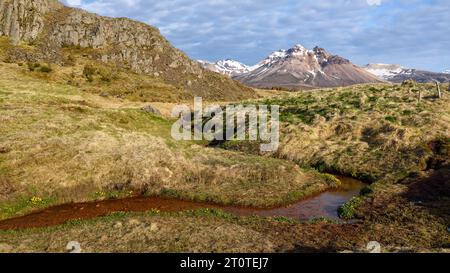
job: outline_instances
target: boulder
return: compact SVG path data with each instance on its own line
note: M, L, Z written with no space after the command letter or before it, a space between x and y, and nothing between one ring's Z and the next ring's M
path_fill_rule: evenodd
M150 113L157 116L161 116L162 115L160 111L156 108L151 105L148 105L144 107L143 106L142 110L148 113Z

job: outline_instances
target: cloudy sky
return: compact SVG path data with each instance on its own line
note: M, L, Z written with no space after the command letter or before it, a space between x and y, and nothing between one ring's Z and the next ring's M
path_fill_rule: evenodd
M229 58L238 60L250 65L256 63L274 50L290 48L295 44L302 44L309 48L319 45L334 53L350 59L357 64L362 65L369 63L396 63L408 67L439 71L450 69L450 0L444 0L269 0L63 0L69 5L82 8L103 15L118 17L127 17L148 23L159 28L164 36L178 48L186 52L191 58L214 61Z

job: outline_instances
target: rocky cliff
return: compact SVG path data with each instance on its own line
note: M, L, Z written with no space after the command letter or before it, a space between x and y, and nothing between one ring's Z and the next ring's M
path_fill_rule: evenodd
M191 60L182 52L174 48L160 33L158 29L139 22L124 18L110 18L97 15L78 9L66 7L55 0L0 0L0 35L8 36L14 45L23 42L33 46L35 50L25 52L14 47L9 57L14 61L41 60L53 63L62 63L61 50L67 48L74 48L89 49L89 57L103 62L129 66L131 71L160 78L165 82L174 86L189 96L202 96L206 98L231 100L252 97L254 94L252 90L224 76L205 70L196 62Z
M21 40L29 42L37 38L39 33L43 30L45 22L44 14L57 10L63 7L59 2L52 0L0 0L0 35L9 36L14 43L17 43Z

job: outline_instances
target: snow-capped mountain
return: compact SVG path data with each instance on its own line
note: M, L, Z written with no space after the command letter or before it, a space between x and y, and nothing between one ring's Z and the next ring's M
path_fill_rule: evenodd
M286 50L278 50L269 55L269 56L260 62L255 65L250 67L252 71L261 67L265 65L270 65L280 60L284 59L287 55L288 54Z
M365 66L365 70L379 77L384 80L391 82L398 83L411 79L421 83L434 82L439 82L443 83L446 82L450 82L450 73L439 73L408 68L403 67L399 65L387 64L369 64Z
M199 61L205 68L220 73L227 75L243 83L253 87L264 88L283 88L296 89L318 87L327 87L342 86L363 83L367 83L387 81L397 83L403 82L405 80L412 79L422 83L431 82L450 82L450 70L446 70L441 73L432 72L408 68L395 64L369 64L362 68L353 64L348 60L336 55L332 55L322 48L316 47L310 50L299 44L290 49L275 51L263 60L252 66L246 65L240 62L228 59L214 63L203 61Z
M228 59L226 60L222 60L215 63L200 60L198 61L201 65L207 69L226 75L231 76L231 77L251 71L251 67L237 61L236 61Z
M312 50L308 49L298 44L287 50L279 50L272 53L267 58L252 66L248 66L237 61L229 60L221 61L214 63L203 61L199 61L204 67L213 71L228 75L237 80L252 87L263 88L273 88L306 89L316 87L327 87L342 86L360 83L380 82L380 79L361 68L351 63L350 61L336 55L332 55L322 48L316 47Z
M255 65L251 66L246 65L238 61L232 60L231 59L221 60L214 63L209 61L199 60L198 61L203 67L212 71L227 75L232 77L247 73L265 65L268 65L286 57L286 50L280 50L274 52L265 59Z
M388 80L397 75L402 73L406 73L406 69L403 67L399 65L393 64L369 64L364 67L364 68L369 72L382 79L387 80Z
M308 49L299 44L288 50L280 50L273 53L265 59L256 65L251 67L249 72L238 74L232 78L250 86L260 88L277 88L300 89L306 89L316 87L328 87L343 86L361 83L377 82L381 82L377 77L369 73L363 69L353 64L348 60L336 55L332 55L322 48L316 47L312 50Z

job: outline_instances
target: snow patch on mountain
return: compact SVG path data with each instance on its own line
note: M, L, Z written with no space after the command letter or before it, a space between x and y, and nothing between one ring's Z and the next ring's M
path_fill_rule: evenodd
M384 80L388 80L399 74L406 73L408 73L408 69L405 68L399 65L391 64L369 64L364 67L365 70L374 75Z
M363 68L370 73L371 73L386 81L399 83L405 80L414 80L420 83L439 82L441 83L450 82L450 71L438 73L429 71L420 70L418 69L406 68L399 65L385 64L369 64Z
M271 64L275 63L287 57L288 55L287 50L285 50L281 49L281 50L276 51L271 54L266 58L260 62L255 65L251 66L250 69L252 71L257 69L261 67L266 65L271 66Z
M221 60L217 62L214 63L206 61L200 60L198 61L204 68L223 74L230 76L233 76L245 73L251 71L251 67L248 66L240 62L229 59L225 60Z
M205 62L201 62L205 68L224 74L228 75L234 79L253 87L262 88L278 88L297 89L319 87L329 87L342 86L360 83L377 82L382 82L376 76L353 64L348 60L337 55L334 55L319 47L315 47L311 50L298 43L291 48L286 50L282 49L274 52L254 66L247 66L239 62L231 60L219 61L215 63Z
M285 59L289 57L304 57L308 55L314 55L314 51L308 49L301 44L297 44L292 48L287 50L281 49L272 53L266 58L255 65L249 66L237 61L229 59L225 60L221 60L214 63L206 61L199 60L198 62L206 68L216 72L224 74L230 76L235 76L251 72L265 66L267 69L273 65L281 60ZM318 72L317 71L310 73L314 75Z

